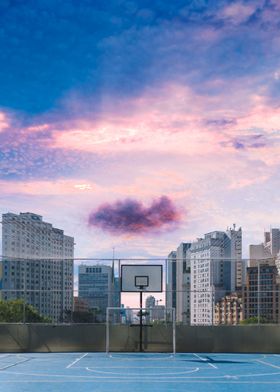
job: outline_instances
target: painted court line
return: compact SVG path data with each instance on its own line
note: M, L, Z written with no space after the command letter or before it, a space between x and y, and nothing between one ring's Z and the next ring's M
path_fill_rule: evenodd
M256 360L256 362L258 362L267 366L274 367L272 368L280 369L280 366L274 365L268 362L267 362L260 360Z
M1 380L1 384L5 383L10 384L20 384L25 383L27 384L32 383L36 384L37 383L46 383L48 384L53 383L60 384L64 384L68 382L74 383L100 383L100 380L96 380L72 380L71 381L65 380L59 381L61 380L5 380ZM179 384L183 384L187 382L187 384L194 384L198 383L205 384L209 384L209 380L195 380L191 379L187 380L145 380L139 379L144 383L152 383L173 384L177 383ZM214 381L213 384L236 384L261 385L280 384L280 381L252 381L230 380L222 381ZM118 380L119 384L123 383L130 384L134 381L122 379L124 380ZM103 379L108 383L112 383L114 384L117 380L110 380Z
M205 362L207 362L207 364L212 367L216 369L217 369L217 366L214 365L208 362L207 361L207 359L202 357L195 353L192 354L202 361Z
M170 355L163 357L157 357L153 358L145 356L146 357L138 357L136 358L132 356L128 357L126 357L123 355L115 355L109 354L108 357L112 359L115 359L125 361L135 361L137 358L137 361L156 361L160 360L160 361L164 360L175 359L175 357L174 355Z
M66 367L67 369L70 368L77 363L86 356L89 354L87 353L84 354L80 357L76 359L72 362Z
M33 358L26 358L22 361L19 361L15 363L11 364L8 365L0 368L0 371L2 371L15 366L22 363L30 361Z
M139 375L139 373L128 373L120 374L119 372L105 371L98 370L95 368L86 367L86 370L92 372L106 375L106 377L113 377L117 376L117 378L122 377L120 378L126 377L124 378L139 377L153 377L151 376L159 377L163 377L172 376L176 377L179 375L188 374L196 372L197 372L201 369L199 367L193 368L186 368L185 370L181 371L177 371L169 373L170 372L158 373L151 373L143 374Z
M124 375L115 376L108 374L101 376L96 375L92 376L82 375L70 375L62 374L44 373L22 372L17 372L5 370L1 372L11 375L21 375L27 377L45 377L45 379L48 377L61 379L65 381L78 379L79 380L102 380L102 382L124 381L124 380L128 381L132 379ZM174 376L167 376L166 382L171 379L176 380L179 382L187 381L193 382L197 379L197 382L204 381L216 383L220 379L226 379L229 381L240 381L239 378L250 377L267 377L276 376L280 375L280 371L276 373L241 374L229 375L205 376L176 375ZM152 377L153 378L145 378L145 381L155 382L159 382L164 381L164 378ZM143 374L132 377L134 381L140 380L144 380ZM258 383L267 382L267 380L262 381L250 380L249 383ZM278 382L276 379L275 383L280 383L280 379ZM201 371L203 369L196 368Z

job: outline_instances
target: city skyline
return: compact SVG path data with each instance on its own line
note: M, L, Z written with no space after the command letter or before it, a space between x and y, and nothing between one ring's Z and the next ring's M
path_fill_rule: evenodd
M249 260L253 258L262 258L271 257L269 250L266 255L259 251L258 257L251 255L251 247L257 247L255 248L266 246L266 237L270 232L272 230L279 232L280 229L274 228L271 224L268 232L265 228L261 233L263 235L259 238L255 237L254 244L250 243L246 243L245 246L242 240L242 259ZM116 253L116 246L109 248L106 257L99 257L96 255L85 257L81 254L79 254L75 251L75 257L72 259L77 261L82 263L87 260L97 261L108 260L129 259L129 258L137 260L137 257L126 255L125 253L122 255ZM206 230L205 234L200 232L196 237L194 234L193 238L189 238L181 242L177 238L170 248L175 248L179 245L183 245L187 240L189 244L195 243L198 239L202 238L206 234L211 233L218 230ZM170 253L170 249L168 249L166 254L151 255L150 257L139 256L139 260L144 259L142 260L149 259L168 260L168 253ZM28 214L41 216L34 212L30 211L20 212L15 212L7 211L2 214L10 214L15 216L20 215ZM0 244L3 250L2 238L0 236ZM231 226L227 225L226 230L232 230ZM80 245L75 242L75 250L78 245L78 250ZM50 225L49 220L50 219L46 219L46 223ZM233 226L233 230L235 230L236 225L234 222ZM76 238L75 233L70 233L70 234ZM226 228L220 228L222 229L217 231L224 231ZM1 233L2 231L2 226L3 222L1 220ZM242 230L245 237L247 233ZM32 254L27 257L32 259ZM186 259L182 255L181 260ZM55 227L54 228L58 225L55 224L51 224ZM69 233L66 229L66 234L70 235ZM4 252L1 256L5 256ZM38 258L33 255L33 258ZM26 254L22 256L25 258ZM273 256L277 256L274 253ZM242 227L240 225L240 230Z
M139 298L131 293L131 288L121 294L119 274L127 259L91 260L74 257L74 238L65 235L63 229L56 228L50 223L44 221L42 216L29 212L19 214L7 213L2 216L4 230L2 236L3 245L1 261L1 277L0 282L2 299L24 298L44 315L49 316L55 321L63 320L69 310L73 308L73 295L78 301L75 306L96 310L95 319L105 320L106 306L118 306L122 303L131 307L137 306ZM233 307L235 310L228 320L238 320L241 314L236 313L242 304L240 298L242 292L248 290L248 302L254 297L250 293L251 288L257 282L255 276L261 270L263 275L273 280L276 288L279 284L280 229L274 228L264 234L263 244L250 244L250 259L242 258L242 229L235 226L222 231L208 232L193 242L179 244L176 251L171 251L166 259L155 259L163 274L157 301L163 301L170 310L171 306L176 309L176 318L178 322L210 325L216 320L225 320L225 307ZM141 276L148 272L149 261L144 259L132 260L133 264L141 264ZM147 302L149 293L150 289L143 294ZM134 278L130 276L132 287L136 284ZM274 267L268 273L267 266ZM154 280L147 278L148 285ZM122 272L121 278L127 281Z
M0 163L1 213L28 211L42 215L56 227L63 227L76 241L75 254L80 257L111 258L114 247L116 257L166 257L172 249L182 242L194 241L204 233L223 229L235 223L243 229L243 257L249 257L249 244L261 243L262 233L270 227L279 227L280 218L278 189L279 185L280 111L278 102L280 77L279 50L279 1L271 0L205 2L165 1L123 1L115 0L108 2L82 0L6 2L0 4L1 31L0 36Z

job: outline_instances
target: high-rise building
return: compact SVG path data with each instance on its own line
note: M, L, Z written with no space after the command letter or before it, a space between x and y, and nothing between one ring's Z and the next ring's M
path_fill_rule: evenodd
M270 253L272 257L276 257L280 250L280 229L276 228L272 228L271 227L270 232L265 232L265 236L264 247L269 250Z
M190 271L191 269L191 304L190 308L191 320L191 325L213 325L215 318L215 303L228 293L234 292L237 286L242 280L242 276L237 279L237 275L236 260L242 260L241 249L242 232L241 228L236 231L234 227L226 232L216 231L208 233L202 238L191 244L189 251L191 262Z
M253 318L251 317L258 318L260 322L266 322L279 323L280 319L280 292L279 277L276 265L269 265L266 263L257 266L249 267L247 269L246 284L244 288L243 295L244 309L243 307L244 315L243 314L244 319Z
M170 309L171 308L177 309L176 308L176 269L177 265L176 260L176 251L171 251L169 255L168 254L167 264L167 268L166 279L167 277L166 286L166 307Z
M250 245L249 248L249 267L253 267L258 265L258 263L268 263L268 264L272 261L272 256L269 249L268 249L263 245L265 244L258 244L256 245Z
M191 243L181 243L177 249L176 254L176 319L178 322L182 322L186 324L190 324L190 283L191 271L190 258L189 251L191 247Z
M245 283L246 271L247 265L245 261L246 260L242 260L242 230L240 227L237 231L235 223L232 228L228 228L226 232L227 235L230 240L230 248L231 246L230 253L232 258L231 263L232 268L231 275L232 279L234 279L232 282L232 287L234 284L237 291L242 291L242 287Z
M78 273L78 297L86 300L90 309L95 309L98 315L98 320L103 323L106 319L106 311L107 307L112 307L116 306L116 302L119 297L119 292L114 288L115 280L113 270L111 266L105 265L98 264L94 265L80 265Z
M55 228L49 223L43 221L42 216L28 212L18 214L8 213L2 215L2 258L1 265L2 269L1 298L5 300L19 298L23 299L37 309L40 314L47 316L54 321L63 321L66 314L72 311L73 307L73 268L74 246L74 238L64 235L63 230Z
M114 278L112 298L112 306L117 307L121 307L120 288L120 278L115 276Z
M280 229L273 228L268 232L264 232L264 242L260 244L254 245L250 245L249 250L249 266L251 267L258 266L259 263L263 264L274 265L275 263L275 259L279 253L280 249Z
M145 308L154 308L156 305L156 300L154 296L150 295L146 298L145 303Z
M74 312L87 312L89 311L89 307L87 301L83 299L78 297L74 297Z

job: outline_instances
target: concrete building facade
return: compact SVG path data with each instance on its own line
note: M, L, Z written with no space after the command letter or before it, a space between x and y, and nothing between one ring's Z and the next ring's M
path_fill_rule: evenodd
M2 215L2 254L1 269L2 273L1 280L1 298L5 300L20 298L36 308L40 314L47 316L56 322L63 321L67 312L72 311L73 307L73 268L74 246L74 238L65 235L63 230L55 228L49 223L43 221L42 216L28 212L19 214L9 213Z
M271 265L267 264L260 264L259 266L249 267L247 269L246 284L243 291L243 318L248 319L253 317L259 319L260 322L279 323L280 319L279 315L280 307L280 288L278 271L276 265Z
M238 293L232 293L221 298L215 305L215 325L236 325L240 323L243 319L243 310L242 295L239 291Z
M249 266L252 267L256 266L260 263L265 263L271 265L275 265L275 259L280 257L280 229L276 228L271 228L269 232L264 232L264 242L260 244L254 245L249 245Z
M191 304L190 308L191 320L191 325L210 325L214 324L215 318L215 304L223 297L227 294L235 291L237 286L242 282L242 275L238 276L239 272L237 266L236 260L242 260L241 248L242 240L242 233L241 228L236 231L234 227L226 232L216 231L209 233L192 244L189 251L191 263L190 267L191 273Z
M176 269L177 265L176 260L176 251L171 251L169 255L168 256L167 262L166 285L166 307L170 309L171 308L172 308L176 309L176 292L177 288L176 283Z
M120 306L118 302L119 294L118 290L115 290L115 285L114 287L115 280L112 267L107 265L98 264L94 265L80 265L78 272L78 294L79 298L86 300L90 309L98 311L98 321L103 322L106 320L106 311L107 307L111 307Z
M265 232L265 237L264 246L270 253L272 257L276 257L280 250L280 229L276 228L271 228L269 232Z
M190 293L191 265L189 251L191 247L191 243L181 243L177 249L176 254L176 320L185 324L190 324Z
M234 223L233 228L228 228L226 232L227 235L230 240L230 244L231 264L232 267L231 276L233 280L231 285L234 286L237 291L241 291L244 284L245 284L247 264L245 260L242 260L242 230L240 227L237 231Z

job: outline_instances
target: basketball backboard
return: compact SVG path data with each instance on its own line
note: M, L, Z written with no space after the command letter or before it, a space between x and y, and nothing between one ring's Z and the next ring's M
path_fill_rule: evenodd
M162 292L162 265L148 265L123 264L121 267L121 292L138 292L142 291L149 292Z

